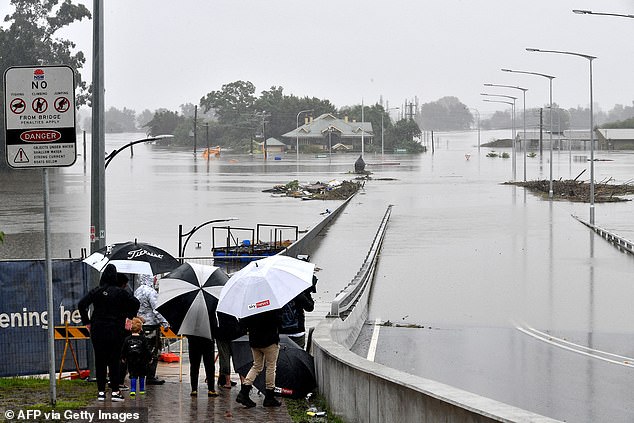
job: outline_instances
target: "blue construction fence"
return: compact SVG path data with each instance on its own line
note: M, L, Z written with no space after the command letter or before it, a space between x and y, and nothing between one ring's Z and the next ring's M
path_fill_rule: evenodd
M27 261L0 261L0 357L0 377L40 374L47 374L49 367L48 342L48 326L50 322L47 303L45 260L29 260ZM77 304L87 291L91 270L80 259L52 260L54 325L82 325ZM91 347L89 339L70 340L79 361L80 368L87 369L87 357ZM56 372L59 368L65 344L65 340L55 340ZM64 363L64 371L76 371L75 362L68 351Z

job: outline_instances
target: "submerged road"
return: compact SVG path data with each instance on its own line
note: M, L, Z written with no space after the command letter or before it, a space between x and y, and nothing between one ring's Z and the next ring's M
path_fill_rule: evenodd
M486 158L487 150L471 151L470 161L465 159L465 152L472 148L474 134L452 134L440 139L434 155L402 159L399 167L374 169L373 180L366 183L365 191L332 226L313 258L319 264L326 263L321 276L347 283L354 275L328 273L328 264L345 260L360 263L387 204L394 205L379 263L371 300L370 319L353 351L392 368L431 379L559 420L579 422L634 422L634 407L630 406L634 383L634 310L631 306L634 290L631 280L633 257L620 252L570 215L588 218L588 204L541 200L520 188L500 184L510 178L510 160ZM634 239L632 202L596 204L596 223L629 239ZM598 152L599 157L611 159L596 164L597 180L613 178L616 184L631 180L634 154ZM568 152L555 153L555 177L574 178L588 163L568 160ZM542 179L549 173L547 162L534 158L527 170L530 179ZM375 227L359 227L356 222L376 221ZM342 251L340 239L356 239ZM356 244L367 235L364 247ZM383 323L375 330L375 319Z

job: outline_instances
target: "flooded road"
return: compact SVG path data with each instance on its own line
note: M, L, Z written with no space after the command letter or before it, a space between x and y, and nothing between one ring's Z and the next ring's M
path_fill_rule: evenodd
M318 307L320 313L358 270L388 204L394 205L377 271L370 309L370 319L423 326L416 329L382 325L375 361L562 420L581 422L634 420L628 397L634 389L634 368L626 363L634 354L632 258L620 252L571 217L571 213L588 220L589 204L541 200L523 189L501 184L512 179L512 159L485 157L490 149L478 149L476 132L437 134L434 152L416 156L387 154L383 160L400 164L381 166L381 155L365 155L372 178L324 233L311 257L319 268ZM209 162L188 152L174 152L143 144L135 146L133 159L124 151L109 165L106 175L106 227L108 243L138 239L177 253L179 223L186 230L210 219L236 217L235 226L251 227L258 223L298 225L302 230L317 223L326 207L332 209L341 203L273 197L261 190L296 179L307 182L351 179L355 155L334 155L331 159L302 156L297 164L293 154L264 163L261 157L223 155ZM2 174L0 190L0 228L8 234L0 247L0 258L43 257L41 172L14 171ZM90 181L80 156L74 167L51 171L51 205L54 257L78 256L80 248L89 248ZM634 205L625 203L596 204L596 224L629 239L634 239ZM634 153L596 152L596 181L630 182L634 174ZM554 151L553 177L572 180L589 166L586 161L573 159L590 152ZM209 255L210 230L200 229L188 244L186 256ZM549 167L546 149L543 157L527 158L527 179L548 179ZM107 152L144 136L140 134L108 135ZM372 326L368 326L355 351L365 356ZM482 144L497 136L508 137L508 132L482 133ZM523 175L522 157L517 156L517 178ZM596 349L613 355L599 359Z

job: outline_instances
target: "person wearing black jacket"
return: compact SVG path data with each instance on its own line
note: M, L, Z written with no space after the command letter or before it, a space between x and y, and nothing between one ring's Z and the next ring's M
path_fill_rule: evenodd
M254 361L241 386L241 390L235 400L249 408L254 407L256 404L248 397L255 379L266 366L266 373L265 382L266 384L265 395L262 406L267 407L276 407L282 404L274 398L274 394L277 360L279 352L279 341L280 309L265 312L246 317L240 320L248 332L249 341Z
M89 292L77 303L83 324L87 326L90 332L95 356L95 364L99 401L105 401L106 380L110 371L109 382L112 390L111 401L124 401L123 397L119 391L119 363L123 342L126 336L125 322L127 318L131 319L136 316L139 308L139 302L125 287L127 280L123 275L118 275L115 266L109 263L104 270L100 280L100 285ZM91 304L93 309L90 317L88 311Z
M311 294L315 288L311 287L298 295L282 308L281 326L279 332L288 336L299 346L303 349L305 348L306 333L305 324L305 311L310 312L314 310L314 301ZM314 281L317 279L314 276Z

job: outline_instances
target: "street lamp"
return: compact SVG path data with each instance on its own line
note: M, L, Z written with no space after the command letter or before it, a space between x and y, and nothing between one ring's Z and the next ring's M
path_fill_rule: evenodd
M305 109L307 110L302 110L297 114L296 121L296 152L297 162L299 162L299 135L298 131L299 123L299 118L300 114L307 112L312 112L315 110L313 109Z
M524 181L526 182L527 173L526 170L526 153L527 155L526 146L527 142L526 141L526 101L525 103L526 97L526 92L528 89L517 86L498 84L485 83L484 86L493 87L498 87L515 89L523 91L523 154L523 159Z
M381 116L381 145L382 149L381 150L382 156L383 158L384 152L384 113L382 113ZM392 107L394 108L389 108L383 111L388 114L388 118L389 116L389 111L392 110L397 110L400 108L398 107Z
M516 179L516 155L515 142L516 138L515 129L515 102L517 98L513 96L493 94L482 93L479 95L487 96L500 97L505 98L512 99L512 159L512 180L515 181Z
M531 48L525 49L530 52L551 53L576 56L584 58L589 61L589 82L590 118L590 139L591 143L590 186L590 208L589 212L590 216L590 224L594 226L595 218L594 193L594 143L593 120L593 82L592 61L597 57L574 52L553 50L546 50ZM551 103L551 134L552 132L552 101ZM552 142L551 144L551 160L552 158Z
M526 74L540 76L549 79L550 116L550 129L549 133L550 147L549 180L549 198L552 199L553 197L553 162L552 164L553 156L553 149L552 130L553 126L552 117L552 80L556 77L551 75L541 73L506 69L500 69L505 72Z
M478 109L474 108L470 108L470 110L472 110L476 112L477 117L477 121L478 139L478 151L480 151L480 113Z
M129 147L132 149L132 146L136 144L169 138L173 138L173 135L157 135L159 136L145 138L140 140L133 141L127 144L112 152L105 157L105 163L104 168L107 168L109 164L114 158L118 154L125 149Z
M609 13L603 12L594 12L589 10L585 10L573 9L573 13L577 14L592 15L611 16L620 17L630 18L634 18L634 15L628 14Z
M230 217L223 219L217 219L211 220L193 227L189 232L183 234L183 225L179 225L179 241L178 252L179 260L183 261L184 256L186 247L188 242L195 232L207 225L220 222L224 222L236 220L238 219L234 217ZM185 242L183 244L183 240L186 236Z

